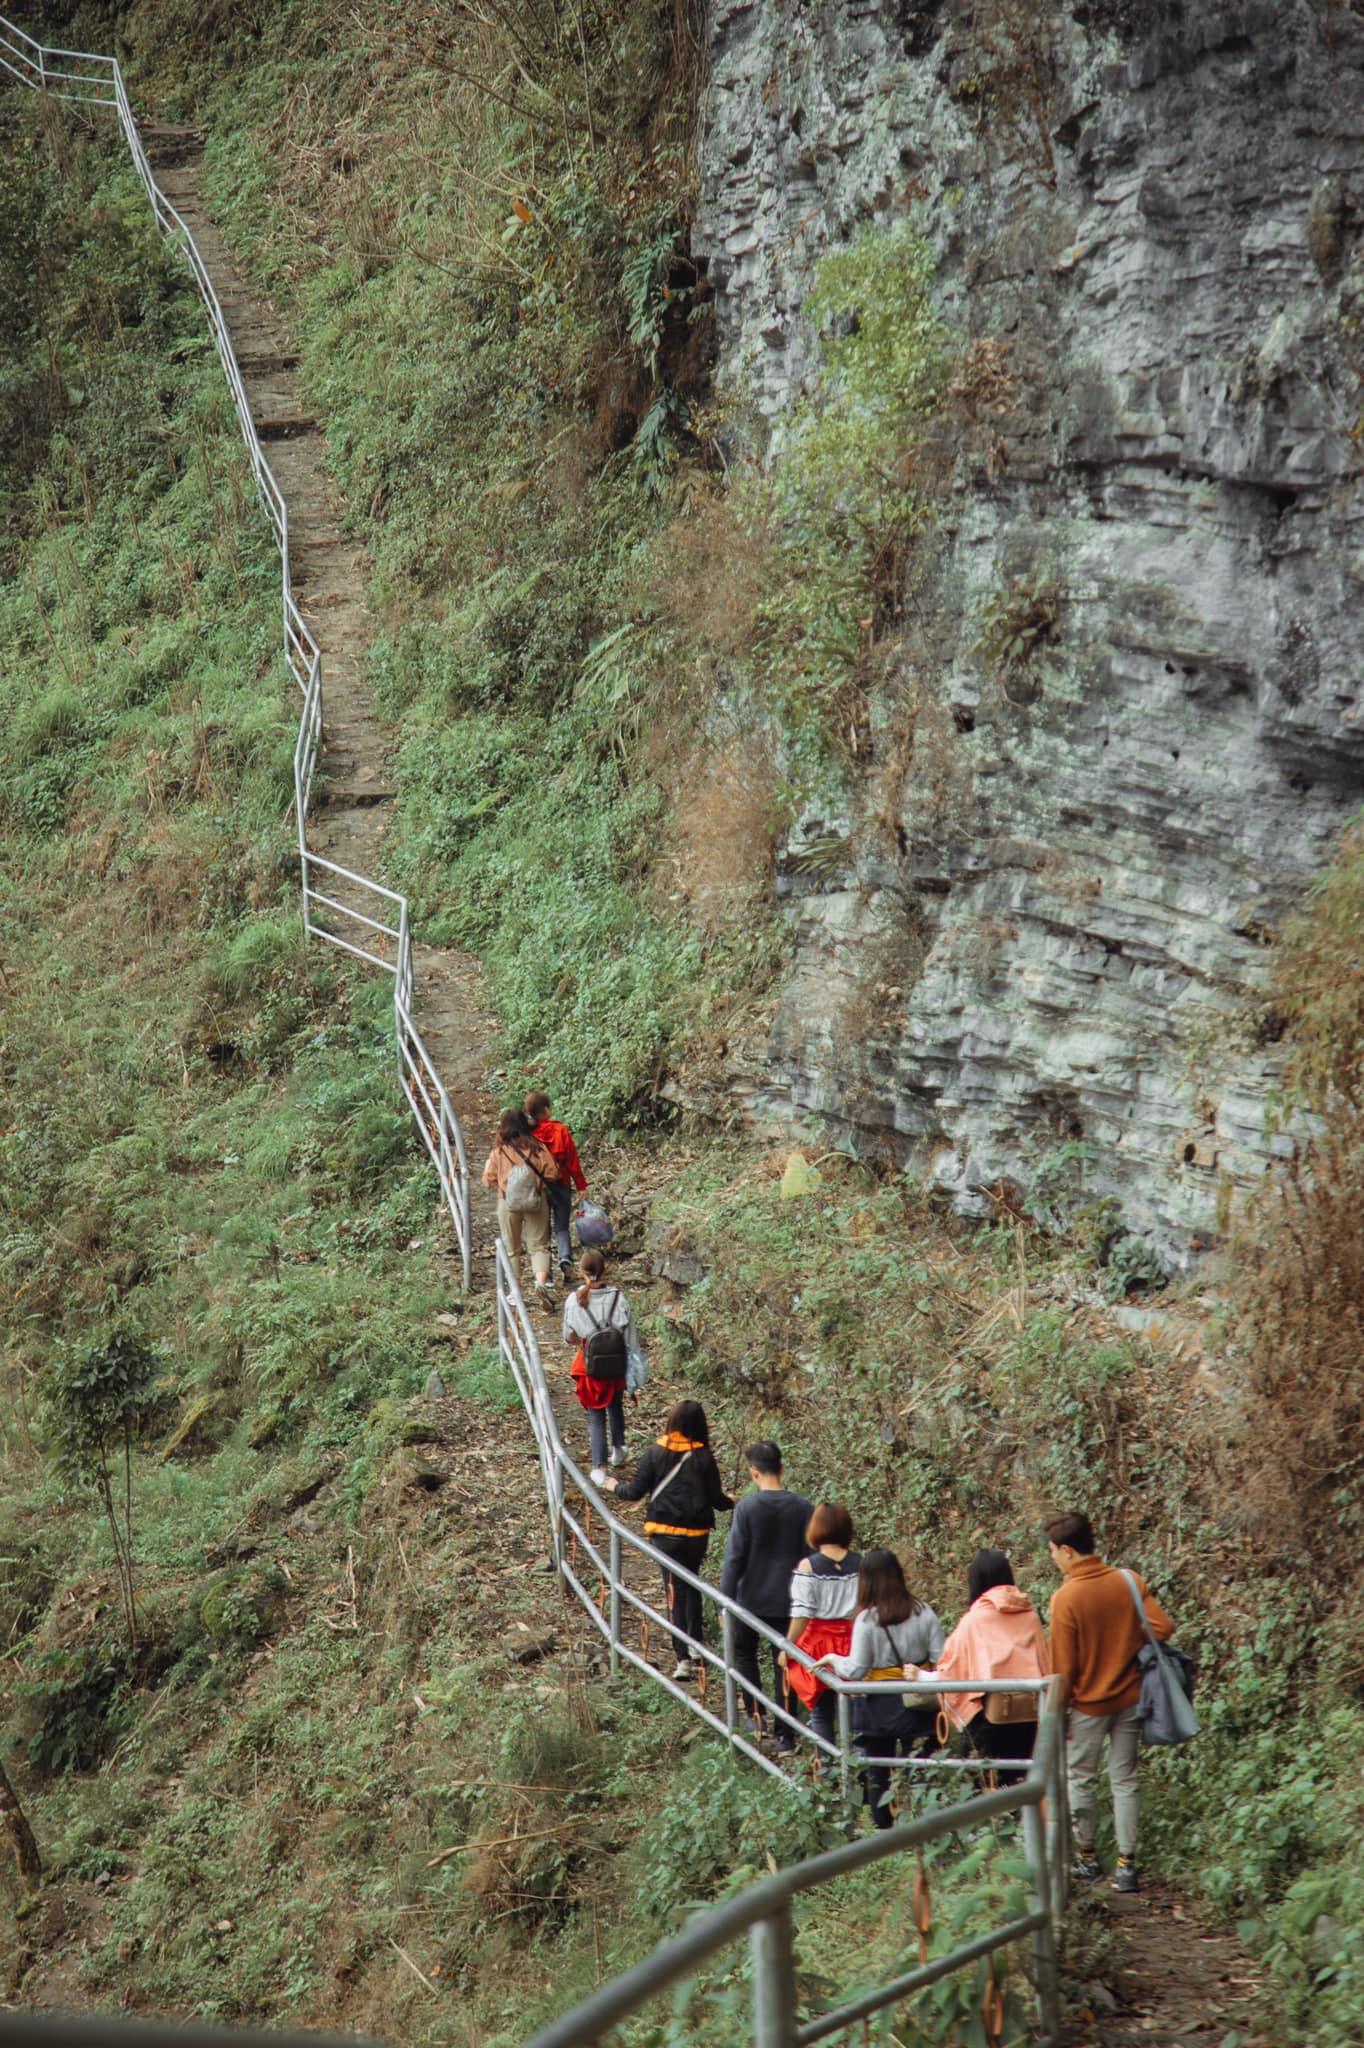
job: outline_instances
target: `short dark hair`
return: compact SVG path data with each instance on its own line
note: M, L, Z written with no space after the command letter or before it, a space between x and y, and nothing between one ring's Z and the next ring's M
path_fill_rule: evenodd
M523 1108L525 1114L532 1124L540 1122L548 1115L551 1105L550 1097L542 1091L537 1091L528 1094L524 1099Z
M500 1144L510 1144L519 1139L533 1136L533 1130L523 1110L514 1107L504 1110L499 1120L498 1139Z
M781 1476L783 1469L782 1455L777 1442L770 1440L759 1440L746 1448L744 1455L749 1467L766 1476Z
M918 1614L922 1604L908 1589L899 1559L886 1549L873 1549L863 1555L859 1577L858 1594L858 1611L873 1611L882 1627L889 1628Z
M834 1503L820 1503L815 1508L806 1529L806 1543L812 1550L829 1543L849 1550L853 1542L853 1524L851 1515L847 1507Z
M703 1407L695 1401L689 1399L678 1402L669 1413L666 1422L666 1432L676 1433L695 1443L709 1448L709 1435L707 1419Z
M1043 1533L1050 1542L1058 1546L1068 1546L1081 1555L1092 1555L1097 1548L1092 1523L1086 1515L1076 1512L1067 1512L1051 1518L1044 1525Z
M999 1586L1011 1586L1015 1584L1014 1574L1006 1554L996 1549L982 1549L975 1554L968 1568L968 1600L971 1605L986 1591Z

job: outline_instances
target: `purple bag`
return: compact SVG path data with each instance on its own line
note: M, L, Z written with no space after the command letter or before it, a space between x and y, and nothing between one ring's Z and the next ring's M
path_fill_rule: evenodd
M615 1232L609 1217L604 1210L591 1201L584 1199L577 1208L575 1220L579 1242L584 1248L604 1248L612 1242Z

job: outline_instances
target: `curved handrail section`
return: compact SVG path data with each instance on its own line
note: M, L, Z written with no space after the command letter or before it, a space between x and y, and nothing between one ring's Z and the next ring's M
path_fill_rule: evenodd
M954 1971L1030 1936L1039 2048L1056 2048L1061 2036L1055 1924L1065 1902L1067 1872L1057 1864L1048 1839L1053 1832L1049 1818L1064 1801L1064 1680L1050 1680L1033 1761L1021 1783L989 1792L788 1867L692 1919L684 1930L536 2035L526 2048L594 2048L624 2021L748 1933L752 1945L752 2048L808 2048L889 2009ZM1020 1814L1031 1899L1028 1911L972 1937L800 2025L792 1913L795 1898L952 1834Z
M308 823L316 770L324 739L322 652L296 601L291 573L288 504L264 454L245 383L215 287L189 228L155 181L116 57L46 47L0 15L0 69L23 84L68 101L113 109L158 227L193 277L231 396L261 505L273 534L281 567L282 652L302 699L292 772L305 934L394 977L393 1028L399 1083L436 1172L460 1257L465 1291L472 1285L472 1249L470 1186L464 1136L444 1083L415 1023L413 950L407 901L403 894L320 855L308 844Z

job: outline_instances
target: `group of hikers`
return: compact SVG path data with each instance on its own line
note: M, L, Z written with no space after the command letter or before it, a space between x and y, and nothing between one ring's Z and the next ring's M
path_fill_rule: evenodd
M724 1490L702 1405L684 1399L627 1481L599 1472L598 1483L622 1502L646 1502L644 1532L659 1555L680 1683L696 1676L695 1652L703 1645L703 1596L683 1571L699 1577L717 1513L731 1513L719 1589L771 1634L735 1617L732 1629L733 1666L758 1738L781 1755L794 1753L803 1705L813 1735L836 1747L836 1695L819 1675L913 1685L915 1690L851 1695L853 1744L863 1758L862 1794L876 1828L892 1827L891 1779L898 1761L930 1756L956 1729L969 1749L989 1763L1023 1764L1032 1756L1040 1704L1038 1690L933 1692L939 1682L1023 1685L1059 1673L1068 1680L1067 1767L1078 1879L1094 1883L1105 1874L1098 1852L1096 1782L1106 1744L1117 1854L1112 1883L1121 1893L1137 1891L1140 1653L1150 1632L1168 1641L1174 1625L1138 1576L1113 1569L1098 1556L1092 1524L1079 1512L1053 1517L1042 1530L1062 1582L1050 1602L1050 1639L1002 1549L978 1549L967 1568L965 1612L949 1633L930 1604L911 1590L898 1555L880 1546L858 1553L852 1516L844 1504L811 1500L785 1487L780 1446L766 1438L744 1451L753 1490L734 1501ZM771 1657L770 1685L759 1670L764 1641ZM796 1645L814 1668L789 1654Z
M826 1768L837 1745L837 1695L819 1674L913 1688L851 1695L851 1724L866 1802L877 1829L893 1826L892 1773L900 1760L928 1757L958 1730L968 1750L992 1764L1020 1766L1033 1754L1040 1692L1003 1689L933 1693L938 1682L1026 1685L1059 1674L1067 1680L1067 1765L1077 1878L1094 1883L1105 1874L1097 1849L1097 1777L1106 1747L1117 1858L1111 1882L1120 1893L1137 1891L1140 1654L1150 1635L1168 1642L1174 1625L1137 1574L1112 1568L1099 1557L1090 1519L1075 1511L1052 1517L1042 1531L1061 1582L1050 1603L1050 1639L1002 1549L979 1549L967 1568L965 1612L949 1634L929 1603L910 1590L900 1559L888 1548L856 1549L853 1519L846 1505L813 1501L785 1487L781 1448L766 1438L744 1452L752 1490L735 1501L725 1490L701 1404L680 1400L628 1479L615 1474L626 1463L624 1397L642 1383L643 1367L624 1290L608 1282L602 1251L588 1248L564 1303L562 1327L578 1399L588 1416L592 1482L622 1503L645 1503L644 1533L659 1558L675 1654L674 1682L692 1682L705 1635L700 1575L718 1513L731 1514L719 1588L750 1619L732 1618L732 1666L759 1742L783 1755L794 1752L803 1708ZM571 1275L571 1190L587 1190L572 1133L549 1116L549 1097L535 1093L503 1117L482 1178L499 1191L499 1223L519 1280L523 1244L530 1250L542 1305L557 1306L549 1273L551 1219L565 1284ZM518 1166L536 1175L539 1206L515 1177ZM760 1664L767 1643L771 1685L765 1689Z

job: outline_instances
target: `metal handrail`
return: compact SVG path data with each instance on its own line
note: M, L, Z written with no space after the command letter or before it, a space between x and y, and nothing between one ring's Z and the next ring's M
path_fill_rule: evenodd
M116 57L46 47L0 15L0 68L30 87L76 103L113 108L159 229L185 262L195 282L230 393L260 499L276 542L281 568L282 632L285 661L303 697L292 774L305 934L395 977L393 1027L399 1082L436 1171L461 1257L464 1290L472 1285L472 1250L470 1188L464 1139L447 1092L412 1020L414 975L407 899L396 891L324 857L309 848L307 830L314 775L324 734L321 649L295 602L291 578L288 505L261 446L246 387L217 291L188 226L155 182ZM313 886L313 871L320 869L379 910L387 904L397 907L397 925ZM428 1119L429 1089L434 1091L435 1110Z

